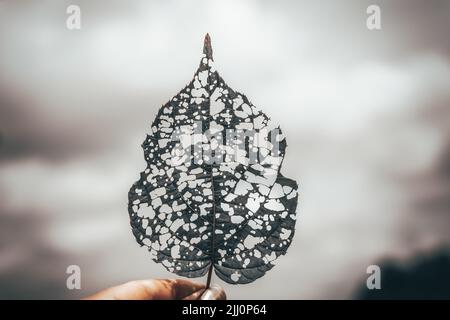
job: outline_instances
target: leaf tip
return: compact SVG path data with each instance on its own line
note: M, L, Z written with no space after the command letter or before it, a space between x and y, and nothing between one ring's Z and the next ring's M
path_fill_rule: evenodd
M205 36L204 41L203 53L205 54L207 58L213 60L213 56L212 55L213 53L211 43L211 39L209 34L208 32Z

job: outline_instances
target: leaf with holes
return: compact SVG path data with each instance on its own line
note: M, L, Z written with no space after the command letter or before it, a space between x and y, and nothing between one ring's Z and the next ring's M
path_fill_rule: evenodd
M207 34L200 65L192 81L160 109L142 146L147 164L138 181L133 184L129 192L129 213L133 233L138 243L148 248L154 260L163 264L170 272L187 277L200 277L208 273L207 288L210 283L213 269L219 278L229 283L238 284L249 283L262 276L271 269L276 258L286 253L294 234L297 200L297 182L283 176L280 171L286 148L286 141L280 129L272 126L268 117L252 105L246 96L228 87L214 68L210 39Z

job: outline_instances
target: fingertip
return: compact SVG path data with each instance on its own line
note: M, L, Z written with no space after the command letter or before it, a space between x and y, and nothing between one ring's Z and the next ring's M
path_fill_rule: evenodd
M203 293L205 292L205 288L201 288L203 289L200 289L196 291L190 295L186 296L187 297L182 298L182 300L198 300Z
M216 284L211 286L206 290L204 290L200 297L201 300L225 300L227 299L226 294L223 288Z
M174 291L174 299L183 299L197 292L198 291L204 291L205 287L205 285L185 279L171 279L171 284Z

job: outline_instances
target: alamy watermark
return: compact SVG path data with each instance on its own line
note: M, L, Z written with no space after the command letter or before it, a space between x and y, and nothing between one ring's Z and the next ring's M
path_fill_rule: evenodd
M80 290L81 288L81 268L77 265L69 265L66 270L66 274L70 275L66 278L66 285L67 289L72 290Z
M77 5L69 5L66 9L66 13L69 15L66 20L66 25L67 29L72 30L77 30L81 29L81 8Z
M279 161L281 156L280 147L280 142L284 140L280 128L275 128L271 130L263 129L259 130L255 129L225 129L221 126L206 124L201 121L195 121L193 125L179 127L172 134L170 140L174 145L170 153L170 164L175 167L180 165L189 163L210 165L215 164L220 164L224 162L236 162L246 164L269 164ZM164 148L169 143L169 139L160 139L158 142L160 148Z
M372 265L368 266L366 271L369 276L366 281L366 285L369 290L380 289L381 289L381 270L379 266L377 265Z
M381 8L377 5L371 5L367 7L366 11L367 15L366 24L367 29L372 30L381 30Z

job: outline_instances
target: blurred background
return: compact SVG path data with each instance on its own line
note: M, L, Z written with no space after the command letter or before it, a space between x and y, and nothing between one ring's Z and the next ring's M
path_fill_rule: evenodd
M52 1L0 0L0 298L39 298L74 299L132 279L174 277L150 259L147 249L138 247L131 232L127 210L127 192L145 166L141 145L159 108L191 80L200 60L205 32L211 33L216 67L229 86L241 92L283 128L288 144L283 174L298 181L300 189L296 235L287 255L278 259L275 268L253 284L233 286L214 278L233 299L341 299L383 297L449 297L450 203L450 1L438 1L346 1L143 1L93 0ZM382 290L368 292L365 286L368 265L380 265ZM81 290L66 289L66 267L73 264L81 266ZM66 29L66 9L71 3L81 7L81 30ZM366 29L367 9L372 3L381 7L381 30Z

